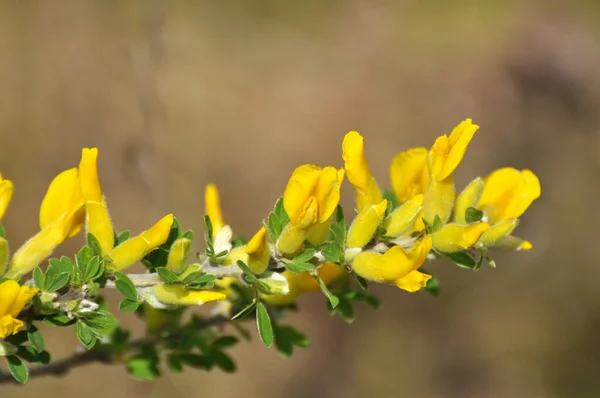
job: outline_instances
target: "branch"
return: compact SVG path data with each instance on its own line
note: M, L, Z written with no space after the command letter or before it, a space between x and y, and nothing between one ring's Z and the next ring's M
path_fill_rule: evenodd
M52 362L50 364L33 368L29 370L29 379L38 377L49 376L61 377L65 375L75 368L90 364L97 363L109 365L116 363L110 352L94 350L75 353L69 357ZM136 349L151 344L169 343L180 339L180 335L171 335L164 338L157 336L146 336L130 341L127 345L132 349ZM226 324L231 320L221 315L217 315L201 321L196 325L196 329L205 329ZM0 385L5 384L19 384L9 373L0 372Z

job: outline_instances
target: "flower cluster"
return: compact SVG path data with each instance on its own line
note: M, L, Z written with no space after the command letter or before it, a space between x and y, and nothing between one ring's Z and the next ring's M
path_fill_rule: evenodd
M193 231L183 231L171 213L137 236L115 230L97 174L97 149L83 149L79 166L62 172L51 182L40 208L40 231L10 256L4 229L0 229L0 356L6 357L10 372L17 381L25 382L28 373L23 361L46 364L49 360L37 322L55 326L74 326L79 342L90 350L100 350L110 358L127 356L128 370L137 378L156 378L161 351L167 354L169 366L176 372L187 366L209 369L215 365L228 372L236 368L223 350L238 340L232 336L219 336L201 331L217 320L229 320L243 330L239 322L252 313L256 317L259 335L266 347L275 344L282 355L289 356L295 346L307 346L306 336L290 326L280 324L284 312L297 307L299 296L311 292L323 292L330 312L350 321L354 318L353 301L361 301L377 308L379 302L368 289L369 282L391 284L409 293L424 289L435 294L439 281L422 268L426 261L446 257L462 268L478 270L484 261L495 267L489 249L531 250L533 244L512 234L525 210L540 196L540 182L532 171L503 168L471 181L457 196L453 176L478 128L469 118L426 148L413 148L394 156L390 169L391 190L384 192L370 171L361 134L349 131L342 143L343 168L302 165L294 170L282 196L257 232L248 240L235 236L224 220L217 188L210 183L205 190L204 251L192 260L190 254L194 236ZM128 334L119 327L100 294L107 288L116 288L123 296L118 310L136 313L146 324L150 339L142 344L127 344ZM44 272L40 266L57 246L84 230L87 243L71 258L49 259ZM355 194L355 210L348 227L340 202L340 189L347 178ZM183 308L219 301L208 317L194 316L189 322L181 318ZM0 219L9 204L13 190L12 182L0 178ZM140 261L147 267L144 274L124 274L124 270ZM32 280L23 278L32 271Z

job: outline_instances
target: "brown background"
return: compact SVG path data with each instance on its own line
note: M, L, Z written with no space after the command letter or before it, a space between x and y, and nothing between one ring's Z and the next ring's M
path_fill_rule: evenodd
M211 180L220 186L226 218L238 233L252 234L282 191L295 166L306 162L342 166L340 143L347 130L358 129L365 137L370 164L381 185L388 185L388 164L395 153L413 146L427 146L467 116L482 126L456 175L459 188L475 177L505 165L532 168L542 180L543 194L522 220L518 233L535 243L533 252L497 254L498 268L471 273L442 262L431 267L443 281L443 294L435 299L424 293L411 295L384 285L377 289L385 304L378 312L361 308L356 323L350 327L324 313L322 296L303 298L303 312L291 319L309 334L313 345L286 361L257 342L233 350L240 370L236 375L190 371L152 383L133 382L120 366L92 366L75 370L63 379L34 379L26 388L0 387L1 397L21 398L35 396L68 397L351 397L374 396L439 397L599 397L600 331L598 212L600 48L600 7L597 1L408 1L320 1L234 0L186 1L0 1L0 170L17 184L14 199L4 220L13 249L36 231L38 207L49 180L61 170L77 165L81 146L99 146L101 180L117 227L141 231L165 213L174 212L185 227L200 228L204 185ZM70 354L76 345L74 337L50 329L47 339L56 358ZM82 241L80 236L60 250L71 251ZM345 186L344 203L351 209L351 191Z

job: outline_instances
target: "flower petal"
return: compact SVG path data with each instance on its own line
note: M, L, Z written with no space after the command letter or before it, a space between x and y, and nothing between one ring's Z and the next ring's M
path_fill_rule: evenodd
M427 274L422 273L416 270L414 270L405 276L396 280L395 282L396 286L403 290L410 292L414 292L418 291L426 286L428 281L433 277Z
M453 129L449 137L445 135L440 137L436 140L429 153L429 158L430 172L434 180L438 181L442 181L452 174L462 160L467 147L476 131L478 130L479 126L472 123L472 119L466 119Z
M395 156L390 167L390 173L391 185L400 203L405 202L420 194L424 193L429 181L427 166L427 160L428 150L425 148L412 148Z
M213 229L213 237L215 237L218 233L225 225L220 204L219 192L215 184L207 184L205 191L205 214L209 216Z
M433 233L433 244L436 249L445 253L452 253L465 250L475 245L483 233L489 229L490 225L484 222L474 223L475 224L462 225L453 223L444 225L437 231Z

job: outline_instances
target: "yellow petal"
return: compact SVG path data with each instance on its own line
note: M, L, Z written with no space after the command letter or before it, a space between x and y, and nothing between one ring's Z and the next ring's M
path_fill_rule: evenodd
M39 290L37 289L26 286L20 286L15 280L8 280L0 283L0 317L8 315L15 317L21 312L27 302L36 295Z
M56 247L64 241L66 228L58 222L57 224L52 224L43 229L21 246L12 257L8 272L5 276L13 279L17 279L31 271L53 252Z
M519 223L519 219L508 219L500 222L492 226L486 231L482 234L479 240L479 243L487 247L492 247L498 242L512 233Z
M485 186L478 206L485 212L490 222L494 223L511 218L519 218L531 204L535 200L541 195L541 188L539 180L535 174L529 170L524 170L520 171L513 168L502 168L493 172L484 180Z
M380 203L382 199L381 191L372 175L364 153L364 145L363 138L357 131L350 131L344 138L342 145L342 157L345 163L344 167L349 181L354 186L357 208L358 212L370 205Z
M499 241L495 243L494 248L497 249L510 250L523 251L527 251L533 248L532 244L528 241L521 238L510 235L505 237Z
M393 211L386 219L384 223L384 227L386 230L386 236L397 237L406 234L409 230L413 229L420 213L423 207L423 195L420 194L405 202Z
M476 131L478 130L479 126L473 124L471 119L466 119L454 128L450 136L443 135L436 140L429 153L428 161L429 161L430 172L435 181L441 181L449 177L462 160L467 147Z
M436 215L440 216L442 222L446 222L450 217L454 204L455 198L455 194L453 176L451 175L441 181L430 181L424 195L423 212L425 220L433 224Z
M248 255L248 264L252 271L258 274L262 274L266 269L269 263L270 257L270 249L267 240L267 232L265 227L262 227L247 244L245 250Z
M412 249L407 251L398 246L391 247L386 253L382 254L371 252L364 252L357 255L352 264L352 269L360 276L366 279L378 282L386 282L393 283L397 280L407 275L412 271L418 269L423 263L432 246L432 240L430 235L428 235L420 241L417 241Z
M2 339L14 334L15 334L24 326L23 322L9 315L0 317L0 339Z
M326 241L329 234L331 224L336 214L332 214L332 216L324 222L313 225L310 229L306 238L309 242L315 245L318 245Z
M308 235L309 229L299 227L291 223L289 223L282 231L280 236L277 241L276 245L279 252L283 254L290 255L294 254L299 251Z
M114 272L119 271L136 263L141 260L144 256L164 243L168 238L173 221L173 215L169 214L160 220L150 228L139 235L126 241L112 250L109 255L112 260L107 266L108 270Z
M220 203L219 193L217 187L213 184L207 184L205 191L205 214L209 216L213 229L213 238L225 225L225 223L222 214Z
M462 224L466 224L466 212L469 207L477 207L484 188L484 183L481 178L477 178L470 182L467 186L460 194L456 200L454 219L456 223Z
M153 293L160 302L171 305L183 305L187 306L192 305L202 305L206 303L225 299L226 295L222 293L204 290L199 290L195 291L187 290L182 286L176 285L158 285L153 288Z
M427 166L427 158L428 152L426 148L412 148L395 156L391 163L390 170L391 185L400 203L405 202L420 194L424 193L429 181Z
M385 199L376 205L370 205L362 209L352 223L348 231L347 244L348 248L359 248L365 246L373 237L385 214L387 206L387 201Z
M412 293L418 291L426 286L428 281L433 277L431 275L425 274L415 270L414 270L405 276L396 280L395 282L396 286L403 290L407 291Z
M72 237L80 231L84 220L85 214L84 203L81 192L77 169L73 168L63 172L53 179L43 200L40 209L40 229L43 229L52 223L62 222L66 229L67 237ZM66 218L69 220L60 220Z
M114 240L114 230L107 208L103 202L94 202L90 201L85 204L87 219L87 232L93 235L98 241L103 255L107 254L113 249L115 241Z
M97 160L98 152L97 148L82 148L82 154L79 166L79 177L83 199L86 201L102 202L103 198L98 176L97 167Z
M10 180L6 180L2 179L2 175L0 173L0 220L2 219L11 200L13 192L13 184Z
M317 183L314 190L314 197L316 198L318 205L318 223L324 223L332 216L339 202L341 185L345 174L343 169L338 170L333 167L326 166L323 170Z
M292 174L284 192L283 200L284 202L284 208L290 219L293 224L297 224L305 211L306 205L310 198L314 196L313 192L321 176L323 169L317 166L308 164L296 168Z
M173 269L175 271L179 272L184 270L187 266L188 259L191 246L191 240L186 238L180 238L174 241L169 251L168 259L167 264L167 268Z
M0 277L5 274L6 269L6 265L7 267L10 255L10 254L8 242L6 239L0 237Z
M466 225L455 224L453 223L444 225L437 231L433 233L433 244L436 249L445 253L451 253L465 250L473 246L478 241L482 234L490 228L489 224L482 222Z

